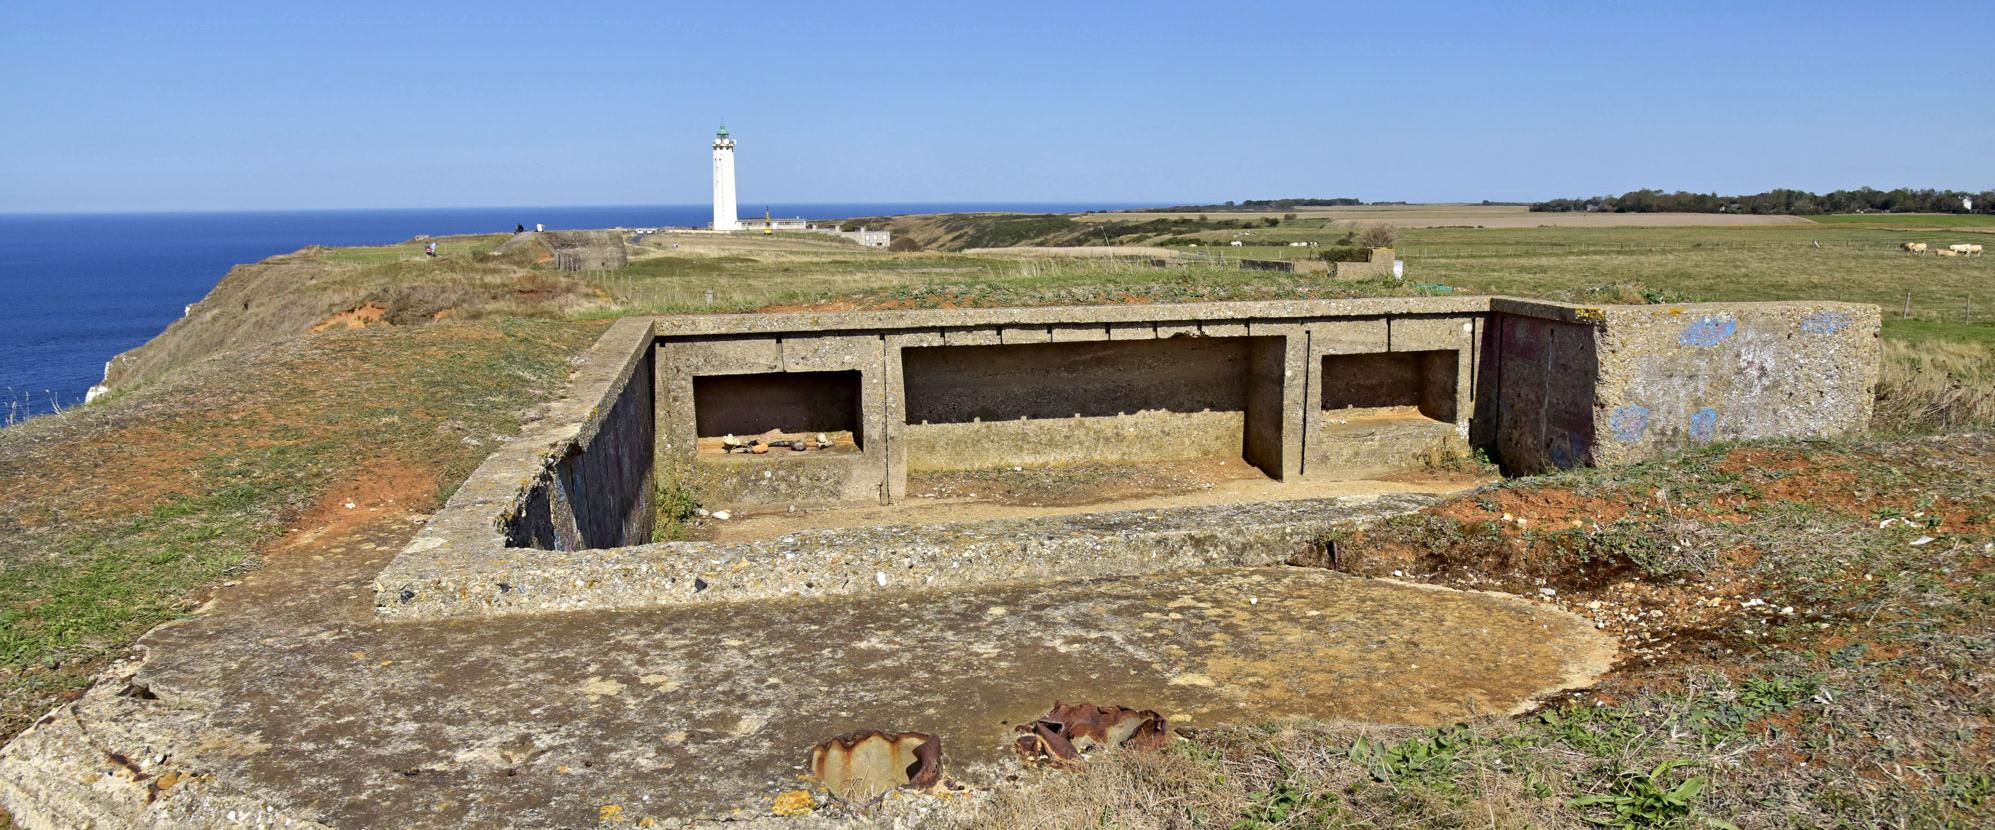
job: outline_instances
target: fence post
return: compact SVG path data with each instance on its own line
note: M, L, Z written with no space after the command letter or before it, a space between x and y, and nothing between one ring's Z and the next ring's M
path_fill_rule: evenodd
M1908 288L1906 293L1906 297L1903 310L1901 314L1901 319L1909 319L1909 315L1912 295L1912 290Z

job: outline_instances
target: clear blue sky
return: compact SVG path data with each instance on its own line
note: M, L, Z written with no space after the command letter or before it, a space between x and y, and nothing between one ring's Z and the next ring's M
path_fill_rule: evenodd
M1307 196L1428 201L1574 197L1644 187L1744 193L1779 186L1824 190L1865 185L1981 189L1995 186L1995 66L1987 57L1995 3L1181 3L1160 2L903 4L748 2L58 2L0 1L0 211L139 210L700 203L708 198L706 141L722 122L739 138L740 193L750 202L1009 200L1185 201Z

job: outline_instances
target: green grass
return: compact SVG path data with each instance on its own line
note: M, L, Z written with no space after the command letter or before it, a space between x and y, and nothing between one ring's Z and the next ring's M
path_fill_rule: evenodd
M438 237L431 240L415 240L383 246L355 246L318 249L318 256L326 261L344 264L368 266L397 262L429 259L425 253L426 244L433 241L437 246L439 257L469 257L490 252L493 248L510 238L510 234L476 235Z
M594 339L597 326L526 321L338 333L271 347L183 370L103 404L0 431L0 525L13 541L0 556L0 734L8 734L52 705L57 695L85 685L101 661L153 626L186 613L206 589L255 565L260 551L333 485L378 474L380 464L417 468L446 492L491 450L494 437L516 431L519 407L550 394L570 370L566 358Z
M1319 275L1251 272L1214 265L1188 268L1155 268L1146 264L1150 257L1134 257L1108 262L1068 258L1011 258L977 255L928 253L847 258L661 257L639 261L620 271L589 275L590 282L617 300L617 308L593 313L596 317L635 313L739 312L786 305L855 304L878 307L971 307L1145 301L1152 302L1425 294L1416 287L1385 282L1338 282ZM706 303L706 292L713 292L713 303Z
M1414 228L1402 230L1395 252L1406 261L1408 282L1446 285L1469 291L1584 302L1673 301L1837 300L1871 303L1885 309L1885 336L1912 342L1948 341L1995 343L1995 259L1917 256L1898 249L1907 240L1939 245L1978 240L1995 231L1995 217L1867 214L1819 217L1819 223L1733 226L1635 227ZM1127 294L1162 300L1275 296L1301 289L1313 296L1346 296L1352 289L1329 280L1254 272L1247 276L1221 265L1242 259L1312 259L1354 231L1318 217L1304 217L1268 229L1174 230L1116 236L1119 242L1150 245L1167 238L1201 238L1201 248L1175 247L1183 255L1207 258L1162 280L1139 263L1147 254L1116 264L943 254L795 257L766 261L754 256L647 266L605 277L605 288L625 307L638 310L705 311L704 290L715 290L714 310L737 311L775 304L801 304L888 297L906 303L1034 304ZM1038 217L1008 217L1002 227L1021 233ZM975 236L978 216L952 219ZM1289 242L1316 242L1319 248L1289 247ZM1129 232L1133 223L1108 223Z
M1985 214L1838 214L1810 216L1811 221L1828 225L1863 225L1884 228L1972 228L1995 232L1995 215Z

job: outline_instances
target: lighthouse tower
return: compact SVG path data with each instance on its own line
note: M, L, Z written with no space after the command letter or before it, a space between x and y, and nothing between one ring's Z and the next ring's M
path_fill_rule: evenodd
M734 156L735 141L731 138L727 129L723 126L717 130L713 143L713 214L712 229L716 231L737 231L741 229L738 217L735 185Z

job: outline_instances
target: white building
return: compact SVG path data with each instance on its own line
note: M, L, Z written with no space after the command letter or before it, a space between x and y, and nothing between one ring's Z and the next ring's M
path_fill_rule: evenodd
M838 233L843 237L854 241L864 246L874 248L886 248L890 246L892 239L890 230L875 230L868 228L862 229L848 232L842 231Z
M722 125L717 131L713 143L713 219L711 227L716 231L737 231L743 229L738 217L735 185L734 154L735 141L731 138L727 129Z

